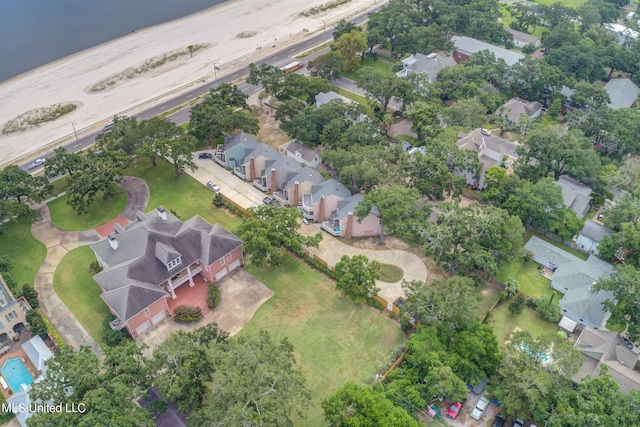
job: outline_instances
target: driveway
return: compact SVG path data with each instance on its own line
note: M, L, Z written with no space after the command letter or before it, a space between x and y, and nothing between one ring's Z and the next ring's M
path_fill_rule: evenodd
M454 426L465 427L489 427L497 414L500 408L496 407L493 403L490 403L484 414L479 421L473 419L470 415L481 396L477 395L470 391L467 396L467 398L458 416L454 421L446 416L446 412L451 402L447 402L447 406L440 409L444 419L446 419L447 423Z
M151 357L153 349L166 340L171 333L179 330L188 331L194 330L213 322L217 323L218 327L233 336L239 332L250 320L263 303L275 294L261 282L241 268L219 282L221 297L220 303L212 313L200 321L192 324L180 324L168 318L153 328L146 332L136 340L136 344L145 344L150 347L144 352L147 357Z

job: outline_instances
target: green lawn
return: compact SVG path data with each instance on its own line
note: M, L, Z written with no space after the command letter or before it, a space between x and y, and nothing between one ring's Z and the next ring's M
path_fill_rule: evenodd
M306 420L296 420L296 425L313 426L325 425L322 411L319 405L321 399L334 391L347 381L362 382L373 377L378 367L389 359L392 349L403 343L403 335L398 326L368 306L357 306L336 296L333 282L310 268L292 256L287 255L282 265L275 269L250 265L247 270L275 292L274 296L261 307L253 318L240 334L253 333L263 329L276 338L287 337L295 347L296 357L307 377L313 400Z
M104 224L117 217L124 209L127 203L128 196L125 190L118 186L115 190L115 194L108 198L104 198L100 194L90 206L86 213L78 215L74 211L67 203L67 195L63 196L48 203L52 221L54 225L63 230L78 231L91 229Z
M501 266L496 277L496 279L506 284L508 278L512 278L518 281L520 291L532 298L549 297L555 292L551 287L551 281L540 274L540 264L533 261L529 261L525 263L520 256L508 263Z
M560 2L562 5L576 9L580 7L584 2L584 0L536 0L535 3L542 5L552 5L553 3Z
M486 322L494 328L499 345L503 345L508 338L513 333L515 328L518 328L529 331L532 335L537 336L550 332L555 332L557 329L557 325L545 320L538 316L536 312L526 307L519 316L512 315L508 309L509 302L502 304L492 312L492 317Z
M360 69L366 67L373 68L380 72L384 74L391 72L392 65L386 62L366 57L360 61ZM359 77L356 70L352 72L348 72L344 74L344 78L345 77L352 80L357 81Z
M54 289L59 298L64 302L71 312L99 345L103 345L101 334L103 322L111 314L107 306L100 297L101 291L100 287L93 279L89 271L89 265L95 261L95 255L89 246L82 246L69 252L58 265L54 274Z
M498 301L499 297L499 290L496 286L490 285L485 282L483 282L476 288L480 296L480 304L477 310L477 314L479 318L483 318L487 313L490 308Z
M380 275L380 280L387 283L393 283L397 282L401 280L404 274L402 269L394 265L382 263L381 262L379 271Z
M46 255L46 246L31 235L31 222L27 220L20 220L3 225L4 233L0 235L0 255L6 255L12 260L13 266L10 272L20 286L25 283L34 284L35 275Z
M500 9L502 13L502 23L505 28L510 28L510 24L514 21L514 19L508 10L506 4L501 4ZM541 37L543 32L549 29L541 25L537 25L539 26L529 28L530 34L537 37ZM547 4L551 4L559 0L553 0ZM546 3L543 1L536 2L540 4L544 4Z
M148 159L137 160L136 166L127 169L126 174L139 177L146 181L150 189L150 199L147 209L150 210L160 205L176 213L179 218L184 221L198 214L212 223L219 223L231 231L241 223L240 219L229 214L224 210L214 207L212 203L213 193L203 185L186 173L181 174L180 177L176 177L172 165L165 161L159 161L155 168L149 166Z
M368 116L372 117L374 116L374 112L372 107L368 100L364 97L360 95L354 93L342 88L337 88L336 92L343 96L356 102L364 107L365 111Z

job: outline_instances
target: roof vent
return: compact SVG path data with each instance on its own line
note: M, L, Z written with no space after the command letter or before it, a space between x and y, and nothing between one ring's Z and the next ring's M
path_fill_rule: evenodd
M160 218L164 221L168 220L167 219L167 214L166 209L162 206L158 206L157 210L159 218Z
M115 233L113 233L108 235L108 240L111 247L114 251L118 248L118 240L116 240L115 235Z

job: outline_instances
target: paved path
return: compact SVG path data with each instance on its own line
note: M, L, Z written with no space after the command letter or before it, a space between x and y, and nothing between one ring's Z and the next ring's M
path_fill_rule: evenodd
M31 230L34 237L46 245L47 251L45 258L35 277L34 287L38 291L41 310L46 315L65 342L77 348L82 345L88 345L101 358L101 353L98 345L54 291L53 282L54 273L59 263L69 251L78 247L90 244L100 240L100 235L94 229L77 232L62 230L53 225L47 204L42 204L39 208L41 218L33 224ZM123 216L134 209L144 209L149 199L149 191L145 182L136 178L126 177L121 185L129 195L127 206L123 212ZM135 210L132 216L135 220Z

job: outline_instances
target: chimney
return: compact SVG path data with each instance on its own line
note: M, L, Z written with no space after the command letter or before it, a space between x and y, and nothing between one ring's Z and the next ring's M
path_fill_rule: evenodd
M325 206L324 208L325 201L325 197L324 195L320 197L319 206L319 208L317 214L317 221L321 223L324 221L324 212Z
M276 170L277 169L273 168L271 170L271 176L270 189L269 189L272 194L276 192L276 179L277 181L276 174Z
M299 182L297 181L295 181L294 186L293 199L291 205L291 206L296 207L299 205Z
M114 223L113 225L114 233L117 234L121 234L125 232L125 231L124 227L120 224L118 223Z
M114 251L118 248L118 242L115 237L115 234L113 233L111 234L109 234L108 237L109 243L111 247Z
M348 212L347 222L346 227L346 229L344 237L349 239L352 238L352 234L353 230L352 231L353 225L353 214L352 212Z
M167 220L167 214L166 209L162 206L158 206L157 209L158 217L165 221Z
M253 156L251 157L250 158L249 176L249 180L252 181L256 179L255 168L255 160Z

